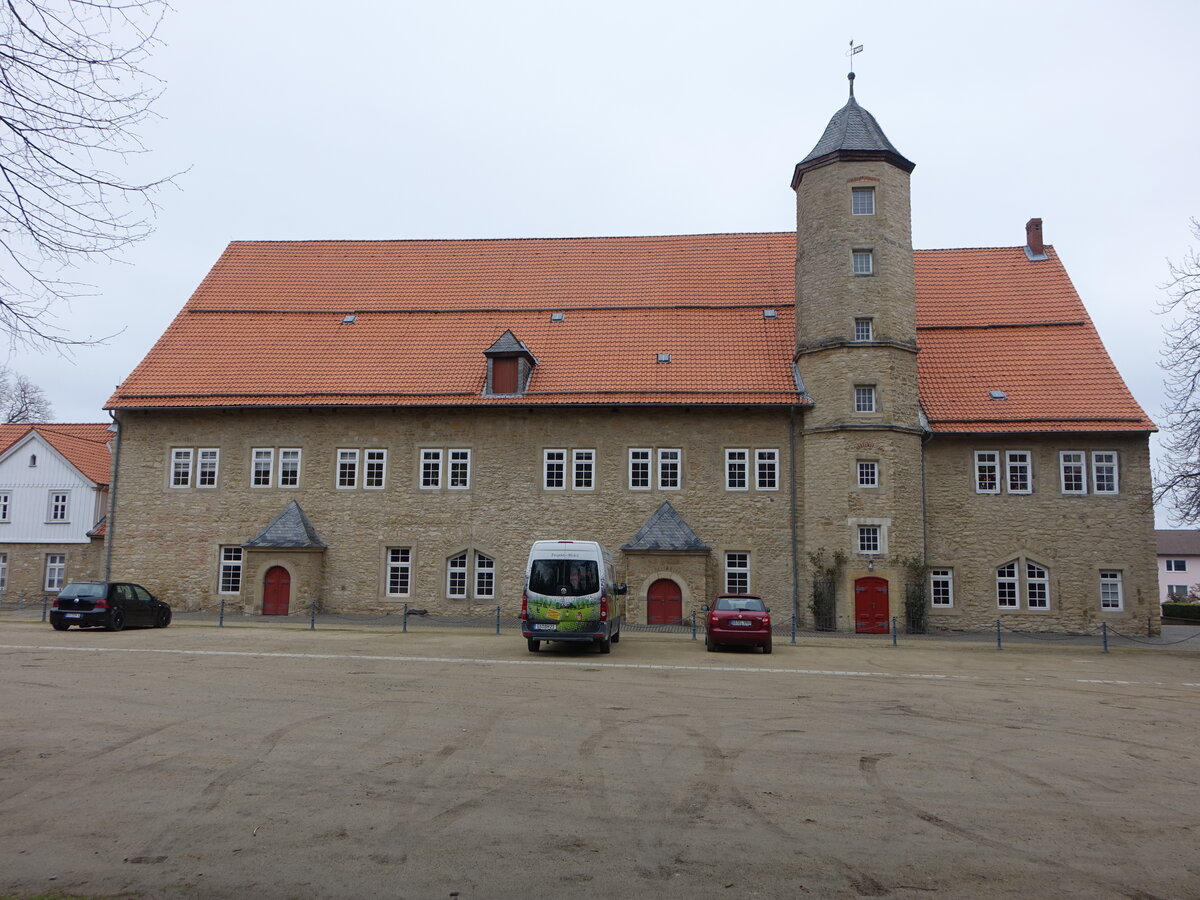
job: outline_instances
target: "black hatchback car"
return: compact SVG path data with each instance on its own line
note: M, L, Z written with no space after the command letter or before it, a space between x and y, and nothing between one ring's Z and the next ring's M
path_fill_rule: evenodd
M62 631L75 624L81 628L104 627L112 631L119 631L128 625L163 628L171 623L172 613L169 605L157 599L139 584L110 582L72 582L62 589L52 604L49 615L53 628Z

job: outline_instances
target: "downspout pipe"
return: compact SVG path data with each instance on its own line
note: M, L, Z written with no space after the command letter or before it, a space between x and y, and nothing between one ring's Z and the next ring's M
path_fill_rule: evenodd
M118 489L118 482L120 467L121 441L121 425L116 410L111 410L110 415L112 422L110 429L114 434L112 452L112 464L110 478L110 484L108 510L106 515L104 581L111 582L111 566L112 552L116 530L116 504Z

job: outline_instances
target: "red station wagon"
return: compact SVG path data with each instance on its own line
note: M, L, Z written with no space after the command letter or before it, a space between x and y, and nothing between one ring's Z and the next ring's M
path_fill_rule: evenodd
M720 644L737 644L762 647L764 653L772 653L772 636L769 610L760 596L747 594L721 594L716 597L711 608L706 606L706 649L711 652Z

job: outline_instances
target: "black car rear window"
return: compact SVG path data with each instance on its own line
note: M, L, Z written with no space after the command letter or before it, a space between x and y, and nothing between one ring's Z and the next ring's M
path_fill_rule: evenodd
M106 583L74 582L69 584L57 596L64 599L83 598L102 598L106 596Z

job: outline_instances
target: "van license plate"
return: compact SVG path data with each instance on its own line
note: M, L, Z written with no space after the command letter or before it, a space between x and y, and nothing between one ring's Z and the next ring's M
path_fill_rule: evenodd
M553 623L535 623L533 626L534 630L548 631L557 629L557 625Z

